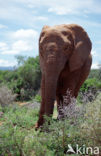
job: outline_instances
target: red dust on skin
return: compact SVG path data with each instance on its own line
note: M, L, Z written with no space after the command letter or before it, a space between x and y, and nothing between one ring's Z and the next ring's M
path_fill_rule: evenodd
M52 27L48 26L44 26L40 35L39 42L39 47L40 65L42 73L41 88L41 93L42 99L40 109L38 123L37 121L36 128L37 128L43 125L44 121L44 115L52 116L54 107L54 101L56 98L57 104L58 114L61 116L59 109L60 104L64 105L63 104L63 95L64 97L68 88L71 92L71 96L76 98L78 95L79 89L86 79L90 71L91 66L92 62L91 50L92 46L89 36L81 26L75 24L71 24L67 25L63 24L65 25L57 25ZM68 101L67 105L69 103L69 99Z

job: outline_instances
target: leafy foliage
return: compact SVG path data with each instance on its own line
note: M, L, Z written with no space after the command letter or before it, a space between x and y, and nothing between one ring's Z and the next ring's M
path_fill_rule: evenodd
M17 68L13 71L0 71L0 83L2 84L6 84L9 88L13 90L13 92L17 94L17 99L20 100L29 100L34 96L35 96L39 89L40 88L41 74L39 62L39 57L33 58L29 57L28 59L25 59L25 57L17 56L18 64L19 65L18 68Z
M101 89L101 82L99 81L95 78L90 78L88 79L84 82L84 83L81 88L81 91L85 92L86 91L90 89L95 88L97 91L97 89Z
M35 101L37 102L41 102L41 96L40 95L36 95L34 98Z

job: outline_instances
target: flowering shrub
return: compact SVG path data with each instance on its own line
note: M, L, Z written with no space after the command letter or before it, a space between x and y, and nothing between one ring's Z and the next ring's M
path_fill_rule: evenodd
M101 150L101 93L100 93L95 100L95 102L94 100L91 104L90 101L86 106L85 120L83 124L81 126L82 130L82 134L86 136L88 138L89 142L92 146L99 146Z
M63 96L63 105L62 103L59 107L60 116L59 114L58 117L60 119L62 118L73 119L74 117L75 121L78 117L79 116L83 115L84 114L84 110L85 106L83 104L81 107L77 105L77 101L76 98L71 96L71 91L69 90L68 89L65 96Z
M12 91L5 86L1 86L0 89L0 105L3 107L7 106L13 103L16 97L16 95L12 93Z

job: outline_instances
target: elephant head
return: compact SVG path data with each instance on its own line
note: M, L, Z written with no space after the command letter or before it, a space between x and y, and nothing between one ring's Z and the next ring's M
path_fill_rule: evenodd
M68 63L70 67L70 70L71 72L81 67L89 54L90 50L89 43L87 43L86 48L88 48L89 47L89 53L88 51L86 52L84 47L83 46L83 40L81 41L79 41L75 38L75 33L70 28L63 26L57 26L53 27L45 26L44 27L42 30L39 40L39 48L40 62L42 73L42 74L45 78L45 111L47 115L49 115L53 113L53 108L52 106L54 102L56 94L57 83L59 76L59 75L64 68L65 64ZM82 55L83 51L85 51L85 54ZM78 45L77 42L77 40L78 41Z
M43 65L41 66L43 71L46 72L47 70L49 71L56 72L56 74L60 72L64 66L67 60L69 59L73 52L74 48L74 40L72 32L68 28L68 31L66 28L62 29L58 29L46 26L45 26L42 31L41 36L40 34L39 45L40 57L43 61ZM52 68L52 66L54 67L56 68Z

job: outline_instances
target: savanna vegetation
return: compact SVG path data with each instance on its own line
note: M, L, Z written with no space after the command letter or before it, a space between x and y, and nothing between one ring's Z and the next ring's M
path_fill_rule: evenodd
M66 116L64 120L57 121L57 111L55 106L54 114L52 119L46 117L47 122L46 122L42 131L35 131L34 126L38 118L39 105L41 100L40 93L40 88L41 74L39 62L39 57L33 58L30 57L28 58L20 56L16 56L18 64L13 70L9 71L0 71L0 156L62 156L73 155L73 153L68 152L68 145L72 145L75 152L77 143L81 148L81 152L77 155L87 155L87 150L85 154L81 154L85 151L83 149L87 147L91 147L93 149L88 151L88 155L94 155L94 151L96 155L98 155L97 150L95 151L95 147L99 147L99 151L101 152L101 68L91 70L88 78L82 86L79 95L77 99L76 106L73 99L70 107L70 111L68 111L68 107L65 111ZM20 105L21 103L25 103L25 105ZM50 120L50 127L48 124Z
M20 56L16 56L18 64L18 65L14 70L8 71L0 71L0 85L3 86L1 85L5 86L5 85L10 89L11 89L14 94L16 94L16 100L24 101L29 100L37 94L40 88L41 73L40 68L39 61L39 57L33 58L30 57L26 59L26 57Z

